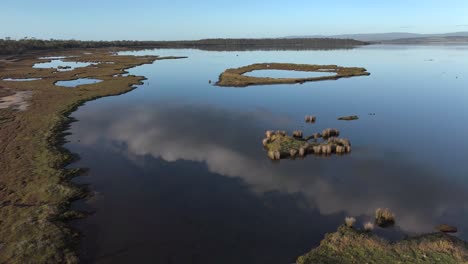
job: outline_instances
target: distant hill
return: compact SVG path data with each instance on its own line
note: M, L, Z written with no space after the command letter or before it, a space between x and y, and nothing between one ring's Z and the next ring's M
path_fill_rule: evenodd
M413 45L422 44L447 44L445 45L454 44L468 44L468 36L449 36L445 37L430 37L408 38L399 39L383 41L380 43L389 44L415 44Z
M459 37L468 37L468 32L458 32L438 34L424 34L401 32L392 32L388 33L381 33L359 34L352 34L330 35L321 35L299 36L292 36L287 38L326 38L349 39L353 39L361 41L379 42L403 39L420 38L418 39L427 38L436 38Z

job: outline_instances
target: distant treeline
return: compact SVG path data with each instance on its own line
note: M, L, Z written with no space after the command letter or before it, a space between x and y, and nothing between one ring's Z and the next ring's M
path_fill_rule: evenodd
M253 50L294 50L317 49L329 49L352 48L356 46L369 44L370 43L348 39L315 38L306 38L290 39L283 38L279 39L207 39L195 41L174 41L156 42L152 45L157 48L192 48L206 50L232 51Z
M28 39L15 40L7 39L0 39L0 54L5 55L21 54L28 51L80 48L93 48L116 47L143 48L190 48L206 50L263 50L261 49L272 50L276 49L280 50L325 49L351 48L355 46L370 44L369 43L350 39L312 38L303 38L299 39L209 39L190 41L89 41L67 40L50 40Z

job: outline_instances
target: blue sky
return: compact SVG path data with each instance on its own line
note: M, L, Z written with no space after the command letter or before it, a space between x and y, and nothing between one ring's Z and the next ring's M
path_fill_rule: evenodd
M366 0L273 0L265 1L243 0L135 0L131 1L117 0L81 0L77 1L57 0L0 0L0 38L9 36L15 38L27 37L96 40L128 39L149 40L162 40L193 39L223 37L277 37L295 35L394 32L439 33L445 32L468 31L468 0L396 0L388 1Z

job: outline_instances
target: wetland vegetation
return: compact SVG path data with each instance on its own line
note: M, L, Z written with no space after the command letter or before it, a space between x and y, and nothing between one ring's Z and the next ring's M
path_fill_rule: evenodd
M162 167L163 161L186 160L190 161L192 165L182 168L183 174L190 170L189 177L205 168L215 175L226 175L230 178L238 179L239 175L243 176L242 180L256 188L260 186L260 190L255 189L255 193L265 191L261 198L274 197L266 201L260 200L261 207L266 205L267 209L255 210L254 215L258 216L259 212L267 217L262 225L273 222L271 215L281 218L284 207L273 207L276 199L282 200L284 197L273 192L287 184L287 190L283 189L284 193L295 193L304 192L304 197L288 196L287 201L297 198L302 207L296 211L292 205L291 214L285 214L287 219L276 226L272 226L266 231L258 231L259 227L258 222L252 224L259 236L268 239L260 240L256 245L267 243L271 238L271 230L281 227L291 228L289 233L282 230L279 235L281 240L288 242L290 232L293 238L303 236L303 232L293 233L299 229L310 226L311 214L306 214L307 223L295 229L289 226L290 218L294 219L304 211L308 210L307 199L324 189L331 194L319 199L319 203L329 202L338 209L330 211L333 216L341 217L340 212L346 210L346 201L375 190L372 186L378 186L377 194L373 195L379 203L395 197L391 195L395 185L402 186L415 186L410 182L399 182L398 177L402 170L391 174L392 178L388 175L384 178L379 178L380 168L375 170L362 164L377 163L376 159L366 160L358 165L358 171L348 171L349 167L340 174L331 175L334 184L320 183L325 179L311 175L311 168L318 173L324 173L319 163L306 163L319 161L323 162L336 162L328 166L334 167L336 163L345 164L351 160L363 155L364 144L362 138L358 138L361 132L352 134L350 137L353 141L353 154L356 148L359 155L345 155L338 157L325 159L321 156L329 156L333 154L346 154L351 152L351 144L349 140L342 138L338 138L343 131L346 136L350 131L347 126L360 125L370 120L361 114L370 110L362 108L355 112L360 114L363 122L338 122L336 119L338 110L328 113L328 119L307 114L304 119L295 117L308 113L318 114L326 109L328 104L320 104L320 100L313 101L315 95L304 91L296 91L300 96L292 99L289 105L300 105L298 111L290 113L290 117L285 118L283 113L276 113L277 108L271 108L269 113L261 112L251 115L237 115L227 111L221 111L216 108L202 111L197 108L184 107L176 108L180 104L179 97L174 101L175 111L167 111L168 106L160 107L152 101L141 109L156 108L155 113L149 114L145 112L133 112L135 105L145 104L146 94L137 96L127 105L122 106L122 112L114 112L115 108L110 108L105 111L99 110L102 119L97 119L91 132L96 128L103 137L116 136L113 142L118 142L120 146L129 146L129 155L133 158L139 155L144 155L148 158L153 155L159 158L151 160L151 164L157 164ZM68 133L63 131L75 120L68 115L76 110L78 106L86 102L100 97L123 94L142 84L145 78L143 74L128 73L129 69L144 64L150 64L158 60L185 58L183 57L147 55L134 56L118 54L116 52L125 52L126 49L105 48L101 49L71 50L56 52L49 52L26 54L0 61L0 131L2 154L0 161L3 169L0 190L1 205L0 210L0 215L2 222L0 229L0 243L1 247L0 262L13 263L24 263L31 259L35 259L37 263L59 262L64 263L75 263L79 260L76 253L77 244L81 237L74 230L70 229L69 220L86 216L83 212L76 210L70 210L70 202L86 196L86 189L82 186L71 184L70 180L74 177L83 173L83 169L65 167L77 158L62 146ZM298 259L298 263L335 263L336 261L344 263L359 263L363 262L376 263L399 261L405 263L431 263L435 262L457 263L467 261L467 250L466 243L455 237L444 234L458 231L453 225L440 225L435 228L443 233L422 235L392 242L386 240L379 236L378 232L382 226L388 227L397 224L393 213L386 209L382 209L375 212L370 212L371 220L362 225L362 217L350 217L346 219L346 225L339 228L337 232L328 234L319 246ZM206 54L202 54L197 62L186 69L183 63L176 65L166 65L158 70L164 73L154 79L165 79L163 86L158 83L155 87L160 89L145 89L145 93L150 94L158 92L169 97L174 96L169 92L189 94L196 98L199 92L203 94L205 87L207 92L216 94L218 90L229 93L229 97L215 97L220 100L219 104L226 105L236 96L241 96L240 107L244 107L244 102L251 110L264 102L249 102L253 104L248 106L249 97L256 89L242 90L249 95L243 98L237 90L229 89L214 89L211 85L205 84L207 79L214 75L207 76L196 72L192 74L191 70L196 71L200 61L205 61ZM274 63L256 64L232 70L233 75L244 77L245 72L264 69L279 68L286 70L329 72L340 74L344 77L359 76L365 76L370 74L363 68L348 68L331 65L317 65ZM161 189L156 192L152 189L159 184L144 184L158 195L165 193L166 183L174 181L175 189L167 193L177 193L181 196L197 191L191 186L200 183L199 189L207 185L212 186L199 178L184 178L184 182L175 181L176 177L172 177L162 184ZM54 60L59 60L66 63L83 63L82 67L73 68L68 71L58 71L60 65L56 64L41 68L36 68L32 66L44 62L50 63ZM432 197L435 191L437 199L431 203L436 204L442 200L448 203L441 193L445 193L447 189L439 190L444 182L436 181L437 189L423 192L424 203ZM262 143L266 149L259 149L260 133L249 132L252 128L263 133L266 128L280 125L293 133L289 135L284 131L267 131ZM66 82L73 82L77 85L77 80L85 79L102 80L101 82L78 86L72 89L65 89L56 85ZM348 101L339 101L357 90L353 90L347 95L345 91L340 97L333 92L327 97L328 90L317 96L323 98L329 98L338 101L332 105L338 108ZM188 83L178 83L178 87L170 86L175 82L173 76L180 71L189 72ZM95 124L107 122L118 120L117 124L111 123L109 126L113 131L116 127L119 133L114 134L103 130ZM273 160L296 158L301 158L307 155L311 156L305 160L297 160L293 162L270 162L265 156ZM228 221L225 216L231 216L237 224L240 220L229 213L219 215L223 225ZM271 93L280 94L281 99L272 103L282 102L287 95L281 93L281 88L290 86L280 87ZM206 219L202 217L203 220L190 218L189 229ZM294 257L306 252L298 247L293 249L284 249L295 253ZM340 186L341 181L346 186L336 193L329 190L335 185ZM245 150L245 145L256 146L252 149L259 148L258 152L251 153ZM354 113L355 108L340 108L339 113ZM190 179L194 180L190 183L190 191L180 191L187 183ZM338 120L355 120L359 116L344 116ZM228 197L232 200L232 185L225 189ZM260 87L262 93L267 93L276 87ZM205 164L202 169L194 167L193 163L201 161ZM187 125L198 128L189 133L183 129ZM237 80L232 83L250 85L251 81ZM132 201L132 192L128 196L121 194L124 190L118 189L119 194ZM213 131L223 131L218 137L212 138ZM273 254L268 247L262 255L267 256ZM98 151L103 147L95 142L97 148L86 153ZM241 234L251 229L232 229ZM405 215L399 214L398 224L404 221ZM368 169L373 171L360 179L360 176ZM392 190L386 192L382 185L392 186ZM233 207L228 209L237 210L239 206L236 199ZM202 243L211 243L214 237L210 236ZM169 201L174 198L170 195L160 200ZM458 188L456 184L450 183L450 190ZM136 143L132 142L134 134L139 136ZM328 210L329 204L321 205L323 210ZM206 204L198 204L193 208L203 208ZM220 69L213 67L212 72L218 74ZM322 189L314 189L315 185L326 186ZM136 129L131 131L130 136L126 135L127 130L132 128ZM295 81L281 82L280 84L298 83ZM170 206L185 205L185 200L179 203ZM195 201L200 201L190 196L186 200ZM167 208L164 204L159 204L156 208ZM371 185L375 178L380 179L375 185ZM306 180L311 179L318 181L311 184ZM314 243L304 240L311 248ZM138 177L132 177L131 182L138 181ZM322 129L335 126L340 129ZM290 208L289 202L284 202L285 207ZM175 215L183 218L187 217L183 209L183 216ZM411 208L410 218L416 209ZM217 193L210 188L211 192L202 189L208 193ZM330 84L324 84L327 88L334 87ZM247 135L240 141L239 135ZM158 142L151 141L159 138L163 138ZM419 182L428 178L422 178L417 178ZM363 202L358 200L352 202L358 204ZM245 208L251 209L248 204L244 204ZM262 158L266 160L268 164L262 163ZM160 240L165 242L173 238L172 234L168 240ZM210 227L217 228L216 222ZM178 237L181 241L186 238L185 233L183 238ZM200 124L204 124L208 126L204 129ZM453 191L463 196L461 191ZM378 196L385 192L384 198ZM233 58L236 54L227 54ZM310 87L319 87L312 83ZM230 246L223 243L223 248ZM106 117L105 112L112 113ZM317 219L324 217L318 214ZM189 87L185 91L181 87ZM198 194L196 198L205 196ZM210 197L209 201L217 201ZM117 223L119 219L111 219ZM168 87L165 91L161 86ZM117 177L109 180L122 179ZM323 236L322 229L318 232ZM163 67L169 67L165 72ZM360 87L364 82L358 82ZM310 130L321 131L314 133ZM127 136L131 139L124 141ZM215 127L210 128L207 123ZM84 138L94 138L84 136L80 134ZM162 153L165 149L169 153ZM298 88L310 88L308 87L294 87ZM355 144L354 137L358 139ZM174 212L171 208L169 214ZM195 216L197 212L191 211ZM140 135L143 130L145 135ZM306 173L301 175L301 170ZM232 64L229 60L226 64ZM428 197L425 193L431 193ZM244 218L244 214L238 216ZM110 221L102 221L106 224ZM316 225L324 225L322 222ZM235 234L236 240L239 235ZM158 145L156 149L151 148ZM280 184L275 183L276 179ZM415 203L420 209L419 204Z
M317 81L332 80L336 80L342 78L346 78L360 76L367 76L371 74L364 68L352 67L342 67L335 65L312 65L302 64L280 63L259 63L233 69L226 69L219 77L219 81L215 84L219 86L238 87L244 87L254 85L286 84L291 84ZM292 71L309 72L332 73L336 74L316 77L296 78L282 78L260 77L247 76L246 73L261 70L275 70Z
M78 261L74 247L77 236L63 221L78 217L80 213L69 210L70 201L84 196L84 188L70 184L69 180L81 171L77 169L65 169L65 165L72 161L74 157L62 147L64 135L63 131L72 120L67 116L84 102L101 97L122 94L133 89L145 79L143 76L114 76L123 73L126 69L164 59L175 59L179 57L133 56L115 56L113 50L103 49L95 49L92 54L84 54L83 50L68 51L65 55L73 55L72 61L87 62L114 62L112 63L99 63L94 68L87 67L77 68L71 71L58 72L49 68L33 68L33 65L42 61L35 55L26 56L10 61L4 61L0 73L0 94L3 106L9 102L8 98L14 98L13 102L5 107L0 107L1 125L0 129L1 149L0 163L2 168L2 175L0 189L0 217L1 221L0 230L0 263L29 263L32 259L36 263L74 263ZM76 75L86 78L99 78L102 82L78 87L74 89L65 89L55 86L56 81L76 80ZM24 108L13 107L18 98L27 103L27 112ZM30 78L38 78L37 80L22 82L4 81L11 78L15 79ZM43 56L50 55L44 52ZM17 95L29 95L27 97Z
M377 236L371 232L368 232L343 225L336 232L327 234L318 247L297 259L297 264L314 264L318 263L327 264L341 263L345 264L360 263L405 263L409 264L420 263L454 263L452 264L468 262L468 244L456 237L447 235L443 233L435 233L412 237L396 242L390 242Z

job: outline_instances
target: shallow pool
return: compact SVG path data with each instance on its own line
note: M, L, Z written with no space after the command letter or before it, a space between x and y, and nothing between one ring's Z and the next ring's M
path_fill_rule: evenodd
M82 85L93 84L97 83L102 82L102 80L96 79L85 78L81 78L79 79L64 81L59 81L55 83L56 86L69 87L76 87Z
M249 72L242 75L254 77L261 77L282 78L316 78L318 77L333 76L337 74L334 72L327 72L323 71L317 72L304 71L282 70L257 70L250 72Z
M48 69L49 68L54 68L58 70L56 71L69 71L73 70L77 68L85 67L89 66L94 65L93 63L75 62L64 61L59 59L54 59L56 60L51 60L50 62L38 63L34 65L33 64L33 68L44 68ZM62 67L66 67L67 68L62 68Z

